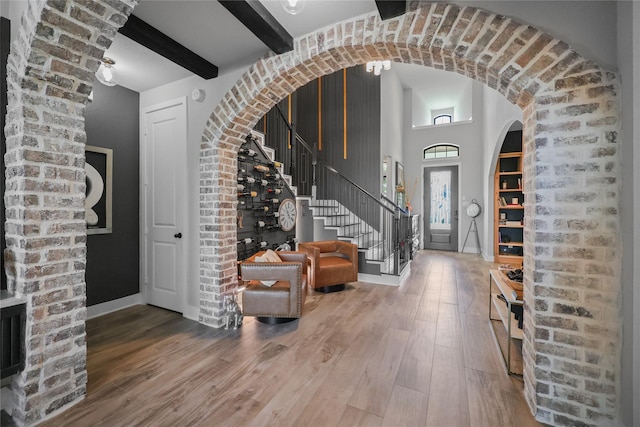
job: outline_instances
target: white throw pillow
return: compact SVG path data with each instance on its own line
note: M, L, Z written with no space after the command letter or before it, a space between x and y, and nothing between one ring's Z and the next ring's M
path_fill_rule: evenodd
M255 262L282 262L281 258L273 250L269 249L261 256L255 257ZM260 282L265 286L270 287L274 285L278 280L265 280Z

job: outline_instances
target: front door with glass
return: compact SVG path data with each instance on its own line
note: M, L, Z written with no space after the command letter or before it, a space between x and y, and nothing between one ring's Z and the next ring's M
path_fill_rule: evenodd
M432 167L424 169L424 219L425 225L424 248L451 251L458 251L458 166L445 166L443 167Z

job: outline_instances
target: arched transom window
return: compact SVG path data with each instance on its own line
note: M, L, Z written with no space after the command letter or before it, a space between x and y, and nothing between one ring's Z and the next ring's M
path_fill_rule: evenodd
M459 148L457 145L449 144L436 144L428 147L423 150L423 159L435 159L446 158L459 157Z
M452 115L448 114L439 114L433 118L433 124L436 125L443 124L447 124L452 122Z

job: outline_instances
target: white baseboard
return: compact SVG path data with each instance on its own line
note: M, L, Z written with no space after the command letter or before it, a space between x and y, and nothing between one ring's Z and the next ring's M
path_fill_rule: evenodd
M87 318L89 319L97 317L132 306L136 305L145 304L140 293L136 294L125 297L115 300L87 307Z
M379 275L366 274L362 273L358 273L358 281L369 283L392 286L399 286L409 273L410 272L411 260L405 267L400 276L390 275L385 274Z
M198 322L199 320L199 307L188 305L186 305L183 312L183 317Z

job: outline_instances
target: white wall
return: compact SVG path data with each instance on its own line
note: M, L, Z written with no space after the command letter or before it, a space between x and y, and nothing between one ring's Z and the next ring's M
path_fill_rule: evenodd
M391 70L385 71L381 74L380 84L381 86L381 120L380 139L381 143L380 152L381 157L379 163L381 166L385 155L390 156L392 161L387 172L388 180L388 192L386 196L390 199L394 200L395 179L395 161L403 162L403 90L393 65ZM382 181L379 188L382 189Z
M483 123L480 119L457 124L432 126L414 129L411 124L411 110L412 106L411 91L406 90L404 98L404 120L403 155L406 181L409 191L417 178L418 182L412 201L413 212L424 214L424 188L423 177L425 168L430 167L459 164L460 177L459 184L459 249L461 250L464 239L472 220L465 214L466 208L472 199L477 199L485 210L486 202L483 196L482 182L483 170L482 160L483 156ZM430 145L438 143L450 143L460 146L460 158L454 159L421 160L423 149ZM472 85L473 115L479 118L482 114L483 85L474 81ZM467 242L465 252L475 252L475 238ZM487 239L480 230L481 245L483 254L489 249L482 242ZM422 234L424 238L424 217L423 215ZM481 222L485 212L479 217Z
M431 126L433 122L433 116L432 111L445 109L453 107L453 122L468 121L472 116L472 81L465 77L457 74L439 70L432 70L427 68L426 75L424 81L419 84L419 87L413 87L412 105L413 109L412 114L412 125L416 127Z
M622 117L621 147L622 187L621 208L623 256L622 283L623 332L621 402L622 422L627 426L640 425L640 407L637 403L640 398L640 324L637 320L640 316L640 265L637 261L640 253L640 29L637 24L640 20L640 3L624 1L618 4L618 65L621 77Z
M0 3L0 15L10 20L11 22L11 41L13 42L16 38L18 34L20 26L22 14L27 10L28 2L25 0L2 0Z
M202 134L207 120L220 100L237 81L244 69L240 68L226 73L214 79L206 81L197 76L191 77L141 93L140 98L140 107L141 111L148 107L181 97L188 96L187 112L188 118L187 180L188 184L188 231L183 235L186 241L188 262L187 267L187 282L185 300L187 304L184 310L184 316L197 320L199 307L199 166L200 144ZM191 92L195 89L204 89L207 95L203 102L196 102L191 99ZM140 123L141 133L144 128L144 123ZM145 119L141 113L141 120Z

